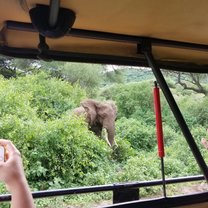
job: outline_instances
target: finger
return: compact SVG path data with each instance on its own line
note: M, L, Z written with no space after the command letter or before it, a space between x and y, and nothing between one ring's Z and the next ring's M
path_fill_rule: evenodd
M10 140L0 139L0 145L2 145L6 147L8 147L6 148L10 151L15 151L16 149L16 148Z
M5 146L6 151L7 149L8 155L7 154L8 158L10 154L16 153L20 155L20 153L14 145L10 140L0 139L0 145L1 145Z
M8 140L2 139L0 139L0 145L6 145L6 144Z
M10 143L12 142L9 140L4 139L0 139L0 145L5 146L6 146Z

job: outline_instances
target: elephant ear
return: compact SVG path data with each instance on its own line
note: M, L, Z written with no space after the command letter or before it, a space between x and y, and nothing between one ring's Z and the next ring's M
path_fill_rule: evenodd
M108 102L111 106L116 116L117 112L117 107L114 103L113 101L108 101Z
M90 125L93 125L94 121L95 122L97 114L97 107L96 107L98 104L98 102L94 100L90 99L87 99L83 101L82 100L81 105L85 110L86 111L88 120Z
M110 117L116 118L116 112L117 110L115 105L111 102L104 102L97 104L97 112L98 118L100 121L105 118Z
M108 107L109 111L111 111L113 117L114 116L116 119L117 109L117 108L113 101L109 100L110 101L106 101L105 103Z

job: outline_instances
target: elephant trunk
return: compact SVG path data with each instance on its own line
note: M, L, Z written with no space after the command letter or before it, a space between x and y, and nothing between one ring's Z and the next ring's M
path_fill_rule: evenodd
M117 146L115 139L115 127L114 126L111 128L107 128L103 127L107 130L107 140L109 141L107 141L110 146L112 147L116 145Z

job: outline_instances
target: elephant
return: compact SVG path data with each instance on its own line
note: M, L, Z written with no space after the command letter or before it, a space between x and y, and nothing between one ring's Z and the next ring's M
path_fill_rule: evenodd
M87 99L80 102L81 106L76 108L73 110L73 114L77 116L84 116L86 121L88 124L88 129L95 133L95 135L101 138L103 130L104 128L107 132L107 138L105 135L105 139L109 146L113 148L113 147L117 147L117 144L115 140L115 124L117 109L115 105L112 101L100 102L96 100L91 99Z

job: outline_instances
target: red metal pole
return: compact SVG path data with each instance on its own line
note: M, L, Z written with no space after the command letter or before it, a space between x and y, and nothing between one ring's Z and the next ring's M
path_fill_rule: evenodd
M156 130L157 138L158 150L158 154L161 160L161 169L163 184L163 192L165 199L166 197L166 183L165 178L164 161L165 152L164 149L163 135L162 122L161 109L160 100L160 94L158 86L157 88L157 83L155 80L154 95L154 105L156 120Z
M157 88L157 84L155 81L154 94L154 106L156 121L156 132L157 136L158 150L158 154L160 158L163 158L165 156L164 147L163 137L162 120L161 111L160 98L160 94L158 86Z

